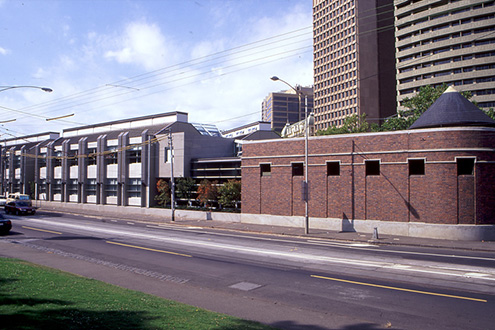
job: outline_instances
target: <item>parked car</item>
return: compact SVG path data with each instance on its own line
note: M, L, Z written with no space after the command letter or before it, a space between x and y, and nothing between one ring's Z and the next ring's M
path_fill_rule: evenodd
M2 214L0 214L0 235L4 235L8 234L12 227L12 225L11 220L7 219L4 218Z
M0 195L0 206L4 206L6 203L7 199L4 195Z
M6 202L7 203L11 201L19 200L24 201L29 201L31 200L29 196L29 195L18 193L12 193L8 194Z
M22 200L17 200L13 201L8 201L5 205L4 207L6 215L10 213L19 215L22 214L35 214L36 210L36 208L32 206L31 202L30 200L26 201Z

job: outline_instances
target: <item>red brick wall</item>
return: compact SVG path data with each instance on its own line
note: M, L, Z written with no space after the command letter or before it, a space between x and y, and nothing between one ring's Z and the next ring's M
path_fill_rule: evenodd
M309 141L309 209L311 217L353 219L368 219L390 221L456 224L495 224L495 199L493 191L495 184L495 129L452 129L403 131L390 133L374 133L318 137L311 137ZM281 140L248 143L243 146L242 173L242 213L304 216L304 202L301 197L301 176L292 177L291 162L304 162L304 139L285 139ZM477 157L474 175L457 175L456 157ZM409 175L408 158L425 159L425 175ZM380 176L365 176L365 160L380 160ZM326 161L340 161L340 176L327 176ZM259 163L271 163L271 177L261 177Z

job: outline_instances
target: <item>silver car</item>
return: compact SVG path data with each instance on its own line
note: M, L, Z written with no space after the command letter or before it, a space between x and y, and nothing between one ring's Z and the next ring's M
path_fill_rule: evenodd
M6 196L0 195L0 206L4 206L6 203Z

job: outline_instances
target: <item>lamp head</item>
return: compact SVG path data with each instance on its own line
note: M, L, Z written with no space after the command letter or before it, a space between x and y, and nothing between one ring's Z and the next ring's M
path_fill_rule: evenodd
M47 92L53 92L53 90L51 88L43 87L42 86L41 90Z
M276 76L272 76L270 79L273 81L277 81L280 79Z

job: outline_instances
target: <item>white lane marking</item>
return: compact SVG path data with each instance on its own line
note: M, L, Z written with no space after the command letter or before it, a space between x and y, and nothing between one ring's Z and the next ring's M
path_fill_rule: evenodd
M385 250L381 249L379 252L381 253L402 254L439 257L450 258L465 259L474 260L495 261L495 258L483 257L464 256L433 253L421 252L407 251L389 250ZM356 245L354 246L347 244L343 243L314 241L308 240L308 243L315 243L321 245L333 245L345 247L360 250L371 251L375 249L370 249L372 247L376 248L379 245L373 245L369 246L370 248L360 247Z
M330 241L307 240L306 240L307 243L320 245L323 246L332 246L353 247L362 247L375 248L379 247L379 246L375 244L361 243L352 242L346 243Z
M427 273L460 277L468 277L465 270L459 271L446 272L445 270L439 271L432 267L421 267L409 265L403 265L395 263L353 259L324 256L319 256L296 252L287 252L229 245L221 243L201 241L196 239L166 237L150 234L130 232L116 229L110 229L90 227L75 224L57 223L57 226L88 231L93 234L97 232L106 234L126 236L148 240L171 242L176 244L189 245L234 251L239 253L254 254L285 259L299 260L301 262L306 263L311 261L316 262L332 263L343 264L362 267L368 267L386 269L392 269L406 271ZM495 274L472 270L469 274L479 274L476 278L495 280ZM55 223L45 220L37 219L32 221L49 225L53 225ZM489 269L495 272L494 268ZM481 275L486 273L486 277Z
M182 226L178 227L175 225L157 225L159 226L151 225L146 225L146 227L150 228L163 229L178 230L176 231L185 230L199 230L203 229L202 227L186 226Z
M194 230L199 230L204 233L211 235L233 237L244 238L252 240L262 240L274 242L281 242L295 244L308 244L322 246L337 246L349 248L356 247L362 247L364 246L372 248L378 248L378 245L364 243L347 243L337 242L309 240L299 241L283 239L271 237L265 237L253 236L229 233L221 233L217 232L205 231L203 227L195 227L179 225L167 224L161 225L146 225L146 227L153 228L162 229L166 229L179 231Z

